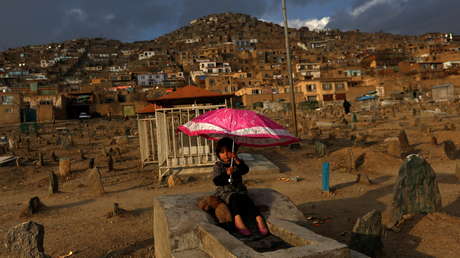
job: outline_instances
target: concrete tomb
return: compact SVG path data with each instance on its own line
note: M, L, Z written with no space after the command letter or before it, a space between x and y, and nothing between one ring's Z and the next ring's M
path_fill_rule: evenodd
M275 257L283 258L298 257L368 257L364 255L350 250L346 245L319 235L299 225L306 220L300 210L285 196L271 189L250 189L248 193L265 218L272 236L266 237L258 241L270 241L270 239L278 239L267 249L256 248L235 237L223 228L218 226L216 220L207 213L197 207L197 200L210 195L209 192L180 195L167 195L159 196L154 199L153 215L154 225L153 225L155 257L159 258L172 257Z

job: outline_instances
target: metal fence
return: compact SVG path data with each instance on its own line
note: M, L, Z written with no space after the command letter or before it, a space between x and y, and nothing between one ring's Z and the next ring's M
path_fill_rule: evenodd
M184 124L196 117L209 111L226 107L226 105L205 105L201 106L192 106L171 108L157 109L155 113L155 117L143 118L138 118L138 127L140 148L141 160L142 166L158 163L159 175L160 180L173 169L207 166L214 164L216 157L214 153L214 142L201 137L191 137L176 130L179 126Z
M212 165L216 161L216 157L214 153L214 142L198 136L191 137L183 133L177 131L178 126L182 125L196 117L212 110L227 107L224 105L218 105L208 106L196 106L158 109L155 114L156 122L158 160L159 174L160 179L167 174L173 169L206 166Z
M140 148L141 160L142 168L146 165L151 164L158 163L158 156L156 150L157 141L156 132L156 118L145 118L143 119L138 119L138 131Z

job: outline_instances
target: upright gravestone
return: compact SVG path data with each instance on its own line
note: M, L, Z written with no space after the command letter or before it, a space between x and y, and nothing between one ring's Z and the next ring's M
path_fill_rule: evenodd
M49 172L49 189L48 189L50 194L58 193L59 191L58 178L53 172Z
M71 171L71 160L68 158L60 158L59 161L59 175L63 177L69 176Z
M96 166L96 168L91 169L88 179L89 182L88 183L91 187L94 193L98 195L103 195L105 192L102 181L102 178L99 170Z
M460 181L460 160L456 160L456 162L455 173L458 181Z
M352 231L350 241L350 248L354 250L358 251L371 257L375 257L381 249L382 249L383 245L381 237L383 231L381 211L373 210L362 217L357 219Z
M88 167L89 169L93 169L95 164L95 158L90 158L88 161Z
M401 149L404 151L408 151L410 148L410 146L406 132L403 130L401 130L398 136L399 141Z
M457 152L455 143L454 143L450 140L448 140L443 143L444 151L447 157L451 160L455 160L457 156Z
M10 253L15 255L11 257L32 258L44 258L49 257L44 253L44 249L43 245L44 241L44 229L43 225L30 221L18 225L10 229L7 234L5 246Z
M108 165L108 171L110 172L114 170L114 161L112 155L108 155L107 163Z
M392 205L392 222L396 224L397 222L401 221L402 216L406 214L421 214L439 211L441 207L441 197L435 173L431 166L428 162L418 155L413 154L408 156L403 164L401 165L397 181L394 187L394 193Z
M352 123L354 123L358 122L358 119L356 113L352 113Z
M322 143L319 141L315 141L315 150L316 154L320 156L320 157L324 157L326 154L326 145Z

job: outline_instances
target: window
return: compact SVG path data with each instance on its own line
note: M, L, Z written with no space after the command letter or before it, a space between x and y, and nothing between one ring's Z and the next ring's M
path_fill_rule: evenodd
M343 90L345 88L343 83L338 83L335 85L335 89L338 90Z
M6 113L13 113L14 111L14 109L12 108L8 108L4 110Z
M312 102L317 101L317 97L315 96L307 96L307 100L308 102Z
M316 90L316 85L312 84L308 84L310 85L306 85L306 91L311 92L315 92Z
M322 89L325 90L332 90L332 84L330 83L323 83L322 85Z

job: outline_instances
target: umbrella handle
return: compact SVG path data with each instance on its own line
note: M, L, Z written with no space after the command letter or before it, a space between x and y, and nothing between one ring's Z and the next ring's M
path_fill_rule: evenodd
M233 139L232 146L232 155L234 152L235 142ZM230 167L233 167L233 164L234 160L232 156L231 161Z
M228 182L231 184L233 183L232 174L230 174ZM234 153L234 148L235 142L233 139L232 146L232 153ZM230 167L233 167L233 164L234 160L232 156L231 161Z

